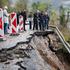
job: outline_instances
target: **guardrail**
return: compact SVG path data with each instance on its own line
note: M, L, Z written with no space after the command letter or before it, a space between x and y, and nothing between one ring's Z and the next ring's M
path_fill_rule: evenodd
M70 54L70 45L65 39L63 35L59 29L57 29L59 28L51 25L48 27L52 27L51 28L55 29L55 30L57 34L64 46L67 50Z

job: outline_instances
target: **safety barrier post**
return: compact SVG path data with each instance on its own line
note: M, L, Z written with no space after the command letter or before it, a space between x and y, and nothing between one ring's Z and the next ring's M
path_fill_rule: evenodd
M3 11L0 7L0 39L4 40L5 39L4 32L4 27L3 16Z
M10 15L11 27L11 35L17 35L18 34L17 23L17 14L14 12L13 11Z

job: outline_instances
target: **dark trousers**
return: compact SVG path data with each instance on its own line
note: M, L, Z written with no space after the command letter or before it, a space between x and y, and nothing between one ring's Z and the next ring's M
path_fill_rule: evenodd
M47 19L45 22L45 30L47 28L48 30L48 26L49 22Z
M44 24L43 22L42 24L42 30L44 30L45 29Z
M39 29L42 30L42 22L39 22Z
M33 29L34 31L34 29L38 30L38 23L36 22L34 22Z
M49 19L47 22L47 29L49 29Z
M7 32L8 26L8 24L6 23L4 23L4 33L9 33Z
M29 28L32 29L32 23L33 22L29 21Z
M23 24L24 30L25 31L26 31L25 27L26 23L24 19L24 26Z

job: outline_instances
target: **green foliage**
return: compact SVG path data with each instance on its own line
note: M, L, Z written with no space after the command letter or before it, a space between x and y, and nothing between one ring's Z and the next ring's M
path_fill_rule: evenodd
M50 3L38 2L37 3L33 3L32 6L33 11L36 11L37 9L41 11L45 11L46 10L50 7Z
M15 7L16 5L16 10L19 11L23 11L21 10L27 9L27 0L19 0L17 1Z
M61 25L60 30L62 33L66 41L70 43L70 30L67 29L67 27L62 26Z
M65 20L65 10L61 5L60 10L60 24L64 26L65 26L66 21Z
M10 13L14 11L15 13L16 11L16 9L12 7L8 7L8 12Z
M45 11L43 10L47 9L47 4L45 3L39 3L38 5L38 9L41 11Z
M32 5L33 13L35 10L36 12L37 6L38 8L37 3L33 3Z
M52 9L50 15L50 20L52 25L56 25L56 24L58 17L56 10Z
M10 0L0 0L0 7L5 7L3 6L8 5L8 1Z

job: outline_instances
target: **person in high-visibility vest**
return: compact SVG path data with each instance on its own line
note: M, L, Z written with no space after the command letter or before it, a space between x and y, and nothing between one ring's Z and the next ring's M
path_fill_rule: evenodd
M3 11L4 23L4 33L8 33L8 31L9 21L8 17L9 15L7 11L8 7L6 6L5 6Z

